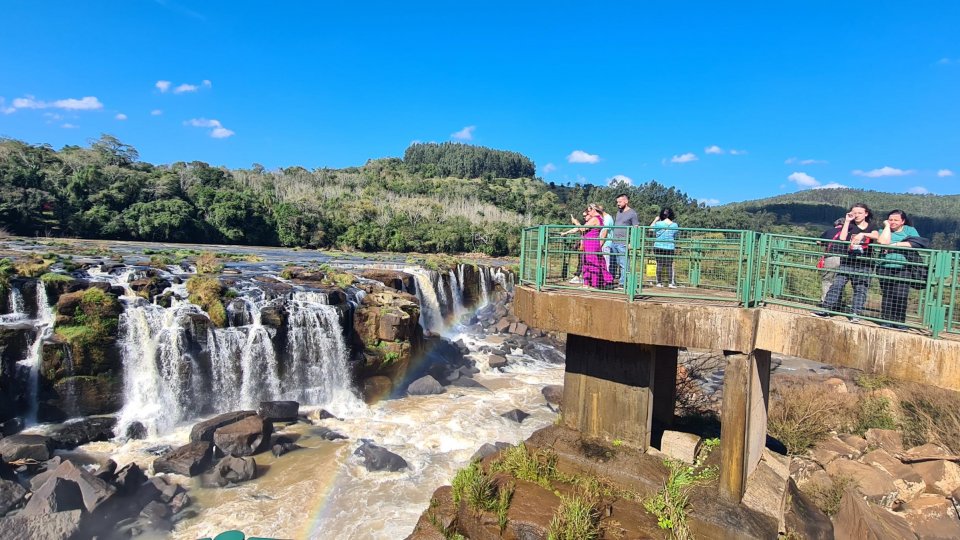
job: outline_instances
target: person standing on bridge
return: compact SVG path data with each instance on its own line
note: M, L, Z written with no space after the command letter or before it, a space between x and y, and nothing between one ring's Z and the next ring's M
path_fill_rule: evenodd
M837 239L843 241L849 241L848 247L841 259L837 274L822 303L822 309L837 312L844 287L848 281L852 284L853 290L852 308L850 322L858 322L866 302L870 279L873 269L873 261L870 257L870 241L879 239L879 231L871 224L872 212L866 204L858 203L853 205L845 217L843 226ZM814 312L815 316L828 317L832 315L826 311Z
M582 279L584 285L596 288L609 288L613 281L612 276L604 264L604 260L602 257L601 238L603 219L597 204L589 203L587 210L587 219L583 236L583 260Z
M818 265L823 271L821 278L821 302L825 300L828 292L832 285L841 261L841 255L847 250L845 245L835 242L831 242L824 247L825 254L822 258L822 265ZM821 239L837 241L843 229L844 219L839 217L834 223L834 227L828 229L821 234Z
M652 231L655 237L654 248L654 253L656 261L656 287L663 287L664 283L668 283L669 288L676 288L673 264L676 251L675 239L678 233L678 224L674 221L675 215L671 208L665 206L651 223Z
M610 252L611 258L611 267L614 260L616 260L619 270L619 286L624 287L626 283L627 267L627 261L626 256L627 250L626 245L629 238L629 229L624 228L630 226L639 226L638 214L629 205L629 197L624 193L617 195L616 202L618 210L614 220L615 227L611 236Z
M905 321L910 284L907 280L911 278L912 269L908 262L912 258L918 261L916 253L897 250L885 250L881 257L878 270L882 298L881 303L881 316L885 321L882 326L898 329L906 329L900 324ZM912 225L906 213L900 210L890 212L878 239L878 243L890 247L900 247L911 248L916 246L907 239L919 239L920 235Z

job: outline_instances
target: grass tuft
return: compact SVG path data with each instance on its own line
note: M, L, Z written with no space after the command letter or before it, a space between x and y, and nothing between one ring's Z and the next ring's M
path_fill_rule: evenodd
M842 430L847 419L851 417L850 395L829 392L825 391L821 385L807 382L791 383L782 384L771 393L770 408L768 419L768 430L770 434L784 444L791 455L801 454L829 435L832 430Z
M566 497L561 495L561 504L551 521L547 536L548 540L590 540L599 539L601 530L599 526L600 516L595 507L582 497L576 496Z

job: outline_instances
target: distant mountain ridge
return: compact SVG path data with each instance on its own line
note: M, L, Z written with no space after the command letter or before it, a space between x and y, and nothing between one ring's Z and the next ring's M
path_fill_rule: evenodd
M806 190L768 198L732 203L723 207L751 212L764 211L777 215L779 223L806 227L812 231L830 226L835 219L843 217L845 213L854 203L865 203L874 213L874 222L879 225L890 211L897 209L902 210L908 214L921 234L934 240L937 248L958 249L960 243L960 195L904 194L845 188Z

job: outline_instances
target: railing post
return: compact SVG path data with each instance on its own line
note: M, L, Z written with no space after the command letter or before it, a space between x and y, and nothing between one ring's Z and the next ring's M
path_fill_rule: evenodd
M938 338L941 332L947 328L947 319L950 315L950 304L945 303L945 284L954 269L953 253L949 252L939 251L932 254L928 263L927 282L926 286L927 294L927 307L924 317L934 339Z
M524 228L521 232L520 259L520 277L521 285L526 279L526 273L527 267L525 254L525 250L526 244L528 237L528 228Z
M751 293L753 281L754 259L754 236L752 232L746 231L740 231L740 253L738 254L739 266L738 271L737 294L739 300L744 307L751 307Z
M632 302L637 290L637 274L636 270L639 247L642 241L642 232L640 227L634 226L629 228L627 250L627 274L625 282L625 286L629 301Z
M544 264L547 259L547 253L548 248L546 240L548 226L542 225L538 227L537 248L537 261L536 284L536 290L541 292L545 277L545 271Z

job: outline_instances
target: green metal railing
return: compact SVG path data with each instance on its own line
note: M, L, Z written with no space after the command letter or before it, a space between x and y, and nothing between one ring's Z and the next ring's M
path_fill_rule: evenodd
M960 310L955 307L960 298L960 252L888 247L874 243L868 250L852 258L848 242L738 230L678 228L672 238L651 227L579 227L544 225L522 230L520 283L541 290L586 290L590 293L624 297L629 301L641 299L681 300L732 304L748 307L774 305L816 312L824 316L843 316L930 333L935 338L943 333L960 334ZM856 281L864 300L862 308L854 303L853 286L838 286L835 305L824 307L831 281L840 273L844 281ZM618 256L624 259L621 273ZM844 266L831 268L840 261Z

